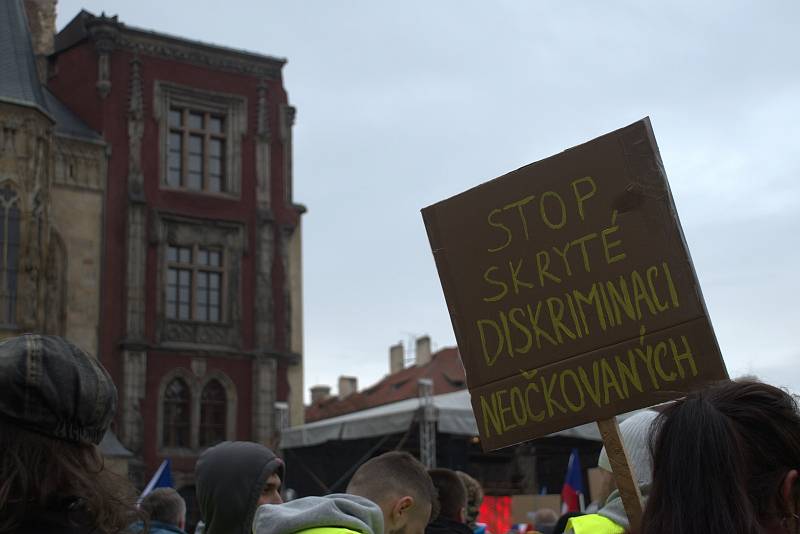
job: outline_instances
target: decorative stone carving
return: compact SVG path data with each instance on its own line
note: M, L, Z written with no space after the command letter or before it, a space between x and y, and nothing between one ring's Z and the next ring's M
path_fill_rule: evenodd
M293 172L292 155L293 151L292 142L292 132L296 117L296 107L285 105L282 107L281 122L281 137L283 145L283 149L284 199L287 204L291 204L293 197Z
M141 70L141 62L136 55L131 61L131 81L128 120L129 154L128 187L131 201L144 202L144 179L142 171L142 140L144 128L143 96Z
M144 339L146 251L146 209L143 204L131 202L128 208L128 230L127 235L128 253L126 286L127 298L127 306L126 341L135 342Z
M124 376L122 402L122 413L121 438L126 447L135 452L142 452L143 422L141 412L141 404L144 400L146 389L146 371L147 355L145 351L133 350L124 350L123 355L123 372Z
M117 16L107 18L103 12L100 17L96 17L87 21L87 29L91 38L93 39L98 55L98 73L96 87L102 99L106 98L111 90L110 61L110 56L115 48L120 32L120 27Z
M264 350L274 345L273 287L272 280L272 265L275 254L274 234L275 230L274 225L269 219L260 219L257 226L255 268L256 272L255 324L255 342L257 350Z
M275 434L274 404L276 399L276 386L277 364L276 359L259 354L254 362L253 385L253 402L252 406L253 414L253 440L266 445L271 442Z
M258 86L258 108L257 127L256 150L256 167L257 189L256 193L258 206L262 209L270 209L271 199L270 160L270 146L271 134L269 126L269 109L267 85L263 79Z
M206 45L192 43L166 42L158 36L151 36L126 29L117 41L119 46L139 53L202 66L218 70L248 75L260 78L273 79L278 79L283 65L286 61L274 58L253 55L251 59L241 57L242 53L238 51L227 52L217 47L212 48Z

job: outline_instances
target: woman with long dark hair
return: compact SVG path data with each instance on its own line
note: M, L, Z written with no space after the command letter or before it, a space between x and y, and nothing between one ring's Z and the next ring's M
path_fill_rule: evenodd
M97 445L110 425L116 406L116 389L110 377L97 360L61 338L26 334L0 342L0 533L115 534L123 531L136 515L128 481L106 470Z
M724 381L692 394L670 406L656 421L653 448L653 482L642 525L642 534L795 534L800 532L800 483L797 478L800 467L800 416L795 398L781 389L753 380Z

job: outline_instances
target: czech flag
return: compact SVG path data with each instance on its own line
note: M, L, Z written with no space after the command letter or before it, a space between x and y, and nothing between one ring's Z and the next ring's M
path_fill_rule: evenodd
M576 448L573 448L570 455L567 470L565 481L561 492L562 506L562 513L581 511L581 503L584 493L582 475L578 451Z
M156 488L165 487L174 487L171 471L171 461L166 458L161 464L139 497L138 502L139 503L150 493Z

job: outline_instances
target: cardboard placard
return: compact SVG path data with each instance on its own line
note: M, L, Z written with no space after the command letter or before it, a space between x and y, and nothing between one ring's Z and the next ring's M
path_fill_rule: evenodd
M483 447L492 450L682 396L685 392L727 375L687 249L649 119L646 119L505 175L426 208L422 212L465 369Z
M555 512L556 516L560 515L561 505L561 499L560 495L554 494L541 495L528 494L524 495L513 495L511 501L511 520L512 524L527 523L533 523L532 513L545 508L549 508Z

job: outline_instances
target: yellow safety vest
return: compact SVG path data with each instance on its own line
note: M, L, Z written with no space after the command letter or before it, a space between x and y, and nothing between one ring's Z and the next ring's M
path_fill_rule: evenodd
M607 518L597 514L589 514L587 515L574 517L568 520L565 532L569 532L571 528L574 534L624 534L624 528Z
M351 530L346 528L340 527L317 527L299 531L298 534L360 534L359 532Z

